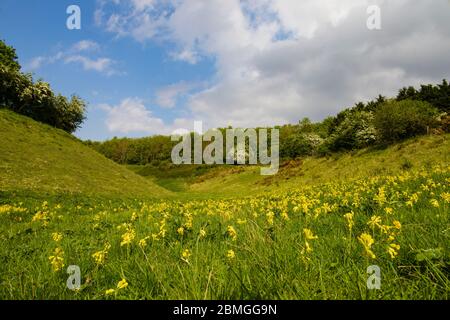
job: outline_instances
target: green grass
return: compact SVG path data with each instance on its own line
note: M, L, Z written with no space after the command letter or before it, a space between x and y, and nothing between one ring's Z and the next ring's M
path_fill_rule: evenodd
M175 192L172 196L179 199L233 198L248 194L255 194L263 192L283 189L287 190L305 185L319 185L330 182L345 181L377 175L394 175L414 168L429 167L438 164L450 164L450 134L436 136L427 136L411 139L389 147L385 149L366 149L324 157L311 157L282 163L277 175L265 177L260 175L260 166L228 166L186 165L165 167L141 166L127 166L137 173L163 187Z
M0 299L449 299L450 287L450 168L448 135L420 137L382 150L369 149L325 158L310 158L284 163L277 175L270 177L259 176L259 167L231 166L185 166L161 168L117 165L87 147L70 135L4 110L0 110L0 138L3 144L0 158ZM81 289L73 292L66 287L68 265L78 265L81 271ZM381 270L381 290L368 290L366 268L377 264ZM375 240L370 249L377 257L372 258L359 239L364 233ZM104 250L105 261L96 262L92 254ZM387 249L392 244L401 246L392 258ZM350 230L345 215L352 212L354 224ZM116 289L120 279L126 279L128 287ZM309 229L317 238L311 239L304 229ZM54 260L57 247L60 251L60 260ZM111 295L106 294L107 289L115 289ZM185 250L189 252L188 258L182 256ZM227 257L231 249L235 258ZM370 220L379 221L370 227Z
M63 193L115 197L151 197L168 195L170 192L143 178L105 158L85 145L74 137L62 131L4 109L0 109L0 140L2 144L0 155L0 192L7 193L45 195L53 195Z
M144 202L138 200L109 202L94 199L80 203L61 200L43 203L34 200L12 201L17 208L3 208L0 218L2 246L0 250L0 298L7 299L287 299L448 299L450 290L449 270L450 260L449 244L450 172L447 168L406 172L394 178L375 177L354 182L301 188L287 192L273 192L243 199L175 201L167 200ZM76 293L66 288L67 275L65 271L68 265L78 265L81 270L82 287ZM381 290L368 290L366 269L369 265L378 265L381 269ZM372 235L375 241L371 249L376 255L375 259L369 258L358 238L363 232ZM56 248L61 248L64 268L54 271L49 260ZM103 262L98 266L91 255L104 249L106 242L111 245ZM386 251L390 243L401 245L397 256L393 260ZM128 287L106 296L106 290L115 289L120 279L126 279ZM371 227L367 224L375 214L381 218L380 226L388 229L386 234L379 226ZM354 226L350 232L343 214L354 211ZM374 201L381 187L385 188L386 200ZM317 238L309 240L303 231L304 227L310 229ZM134 235L130 243L122 244L127 231ZM414 194L421 192L411 208L407 203ZM52 240L52 233L61 233L62 241ZM232 225L236 232L236 240L227 227ZM396 219L401 222L401 230L394 228ZM228 250L233 250L235 258L227 258ZM185 260L182 255L186 248L190 254ZM146 246L140 246L141 239L146 239ZM393 213L387 213L384 208L393 208ZM431 203L432 199L437 201L438 208ZM306 241L312 249L306 252ZM184 228L183 235L177 230Z

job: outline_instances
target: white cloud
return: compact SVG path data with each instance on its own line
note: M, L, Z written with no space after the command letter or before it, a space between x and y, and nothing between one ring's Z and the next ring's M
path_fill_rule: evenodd
M92 59L84 56L76 55L68 56L64 59L64 63L80 63L83 67L83 69L89 71L91 70L106 74L106 75L110 76L118 73L113 67L115 62L108 58L104 58Z
M31 59L27 66L27 69L34 71L46 65L52 64L61 61L65 63L80 63L84 70L88 71L92 70L109 76L113 75L124 74L113 67L117 62L109 58L103 57L94 58L83 55L81 53L100 51L100 45L94 41L88 40L82 40L72 45L66 50L57 52L55 55L47 56L39 56Z
M193 83L179 82L181 83L176 83L162 88L156 92L156 102L160 107L167 108L173 108L176 104L178 99L196 87L197 87L197 84Z
M32 58L28 65L28 69L35 70L40 68L47 60L45 57L39 56L38 57Z
M199 61L199 57L197 53L189 49L185 49L178 52L174 52L170 53L170 56L175 60L179 61L183 61L187 62L191 64L195 64Z
M175 119L171 124L167 124L161 119L153 116L151 111L146 108L142 99L129 97L123 100L118 105L112 106L105 104L99 105L99 108L103 110L107 113L107 117L105 123L109 131L115 133L128 134L137 132L145 134L171 134L174 132L183 132L185 131L180 129L192 130L193 124L192 120L183 118Z
M122 36L129 36L139 41L167 41L172 44L169 54L172 58L194 64L204 57L213 58L216 70L210 86L191 95L187 106L191 117L203 119L210 127L232 125L249 126L293 122L305 116L320 119L358 101L373 98L379 94L392 95L402 86L439 81L448 76L450 69L448 55L450 39L450 8L447 0L425 1L401 0L394 1L374 0L226 0L199 1L195 0L156 0L152 1L122 1L121 5L127 4L128 12L108 14L105 8L103 22L110 21L108 30ZM382 10L382 31L369 31L366 26L368 4L379 4ZM174 106L170 90L161 99L166 106ZM173 45L178 49L174 54Z
M82 40L76 43L72 46L72 50L76 52L91 51L97 51L100 49L100 45L97 43L93 41L89 40Z

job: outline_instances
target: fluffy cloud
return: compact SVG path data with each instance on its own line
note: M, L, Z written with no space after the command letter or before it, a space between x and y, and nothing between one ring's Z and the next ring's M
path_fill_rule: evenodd
M179 82L162 88L156 92L156 102L160 107L167 108L172 108L176 106L177 100L181 97L185 95L190 91L199 85L196 83Z
M181 118L174 120L171 124L166 123L161 119L154 116L151 111L147 109L142 99L130 97L123 100L117 105L113 106L106 104L102 104L97 107L105 111L107 115L105 123L110 132L119 133L124 135L128 135L131 133L154 134L167 134L169 135L175 132L180 132L180 129L193 130L193 120Z
M67 64L70 63L80 63L83 69L88 71L92 70L109 76L119 74L123 74L114 68L116 61L109 58L103 57L94 58L84 55L89 52L96 52L100 50L100 45L94 41L88 40L83 40L74 44L66 50L60 51L54 55L44 56L39 56L32 59L27 65L27 69L34 71L46 65L52 64L61 61Z
M450 47L450 8L447 0L425 1L402 0L394 1L372 0L343 0L339 1L323 0L229 0L225 1L171 0L137 1L121 1L119 5L128 7L124 14L108 13L106 6L101 8L101 23L119 36L130 36L139 41L166 40L179 48L178 53L167 52L173 58L194 64L204 57L214 58L216 70L211 86L193 93L188 100L188 107L192 117L205 120L208 126L224 126L229 124L243 126L270 125L296 121L305 116L320 119L356 102L373 98L380 93L392 96L398 88L407 85L416 85L422 82L437 82L448 76L450 69L448 54ZM382 30L371 31L366 28L367 7L373 4L380 5L382 12ZM172 102L168 93L169 99L162 103L171 106Z

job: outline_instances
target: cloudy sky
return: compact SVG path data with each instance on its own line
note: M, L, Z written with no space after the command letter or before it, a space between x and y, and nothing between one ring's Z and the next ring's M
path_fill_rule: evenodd
M76 135L84 139L100 140L116 136L144 136L154 134L167 134L178 128L193 129L193 120L203 120L204 127L235 126L245 127L293 123L304 117L319 120L359 101L371 99L379 94L394 95L400 87L422 83L435 83L450 77L450 4L448 0L184 0L116 0L62 1L2 0L0 4L0 37L16 48L24 70L50 82L54 89L66 95L78 94L89 103L88 119ZM66 28L67 6L77 4L81 10L81 30L70 30ZM368 8L374 4L381 8L381 30L368 30Z

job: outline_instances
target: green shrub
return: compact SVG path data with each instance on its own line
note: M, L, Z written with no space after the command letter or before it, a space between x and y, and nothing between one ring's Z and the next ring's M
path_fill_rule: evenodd
M361 148L366 147L372 144L376 141L376 131L373 122L373 112L350 110L346 113L341 113L343 118L336 127L333 132L326 141L327 149L334 151L358 149Z
M427 102L407 100L401 101L391 101L384 104L375 111L374 123L378 133L379 142L382 144L388 144L419 135L426 134L432 127L436 125L438 113L437 109Z
M69 99L61 95L55 95L51 89L48 83L41 81L33 82L31 74L24 74L20 72L20 65L18 64L14 49L5 45L1 40L0 43L0 105L18 113L63 130L70 133L74 132L82 123L85 118L85 102L75 95Z

